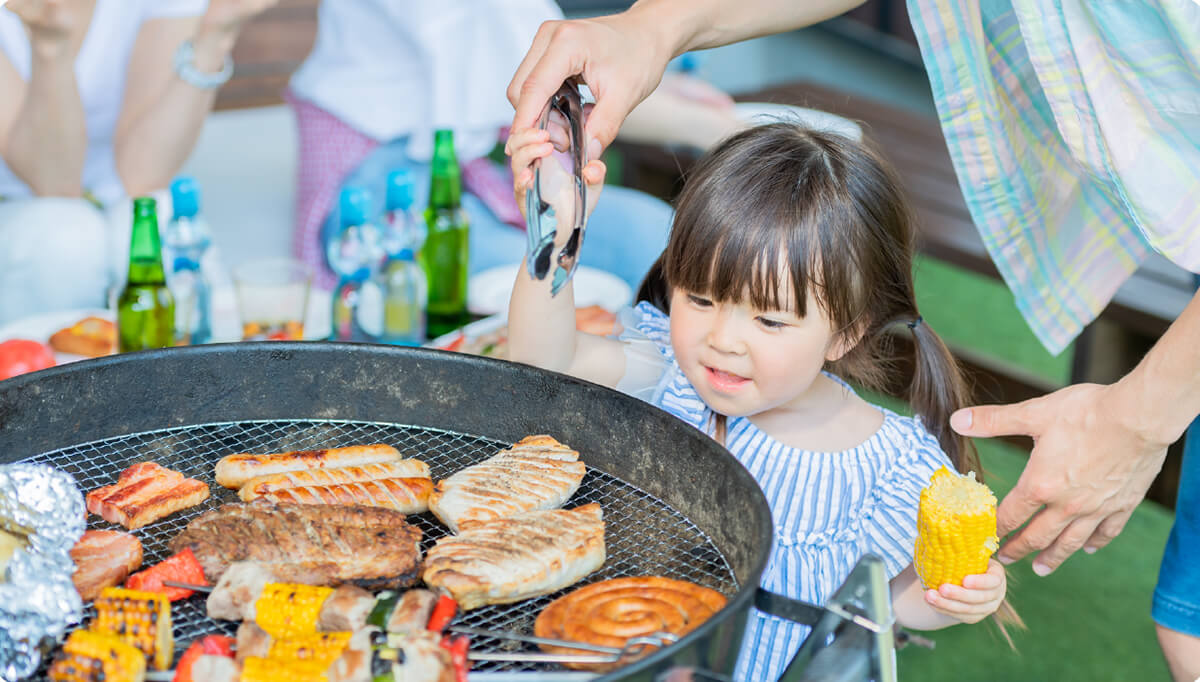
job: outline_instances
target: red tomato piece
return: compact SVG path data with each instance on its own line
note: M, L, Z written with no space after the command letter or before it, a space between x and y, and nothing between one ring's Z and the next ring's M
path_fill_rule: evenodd
M0 380L2 380L22 374L51 367L56 364L54 355L51 349L44 344L37 341L26 339L11 339L0 343Z

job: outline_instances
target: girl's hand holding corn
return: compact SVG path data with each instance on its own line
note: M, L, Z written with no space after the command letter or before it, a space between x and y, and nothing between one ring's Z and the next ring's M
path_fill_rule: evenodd
M936 589L925 590L925 601L935 610L964 623L976 623L993 614L998 610L1006 594L1006 577L1003 565L994 559L989 559L987 573L966 576L961 586L950 583L943 584Z

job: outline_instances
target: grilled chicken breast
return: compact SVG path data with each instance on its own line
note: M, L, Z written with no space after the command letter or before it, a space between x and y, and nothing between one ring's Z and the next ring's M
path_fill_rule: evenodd
M569 510L541 510L521 513L504 518L471 524L460 535L443 537L428 553L422 578L428 586L448 592L464 611L486 605L508 603L553 592L573 584L601 566L605 559L604 525L600 505L592 503Z
M548 435L527 436L511 447L480 463L468 467L437 483L429 499L429 509L455 533L475 523L493 520L528 511L559 508L576 492L587 469L576 452Z

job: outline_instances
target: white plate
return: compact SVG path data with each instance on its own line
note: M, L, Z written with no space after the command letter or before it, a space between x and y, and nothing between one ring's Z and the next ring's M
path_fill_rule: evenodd
M49 337L60 329L70 326L88 316L97 316L111 321L115 318L112 310L100 309L77 309L38 314L20 319L0 327L0 341L20 338L34 340L48 345ZM62 353L55 351L56 365L88 358L81 355Z
M575 305L580 308L596 304L613 312L631 302L633 293L628 284L611 273L582 265L577 268L573 278ZM488 269L471 277L468 284L468 310L475 315L506 314L513 285L519 265L513 264Z
M823 111L784 104L747 102L735 104L735 112L738 118L748 123L757 125L781 121L799 123L816 130L834 133L856 140L862 140L862 131L860 126L849 119Z

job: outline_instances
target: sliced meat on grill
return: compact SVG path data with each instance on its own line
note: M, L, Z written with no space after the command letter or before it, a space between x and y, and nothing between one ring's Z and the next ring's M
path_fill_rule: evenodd
M356 631L364 627L376 601L372 593L353 585L345 584L337 587L324 601L320 610L317 625L318 631L329 632Z
M77 568L71 579L84 602L93 600L103 588L121 584L130 573L141 566L143 559L143 548L138 538L127 532L108 530L90 530L85 532L69 552Z
M366 464L358 466L312 469L267 475L251 479L241 486L238 494L242 500L247 501L288 488L338 485L364 481L397 478L430 478L430 470L428 464L418 459L397 460Z
M229 565L208 596L206 602L207 616L214 619L254 621L255 617L254 604L268 583L278 582L278 578L261 563L254 561L238 561Z
M470 466L437 483L429 501L430 510L455 533L473 523L492 520L527 511L559 508L576 492L586 471L586 465L578 459L580 454L549 436L537 435L526 437L511 447L478 464Z
M433 589L446 591L465 610L485 605L509 603L553 592L573 584L601 566L605 559L604 525L600 505L592 503L569 510L544 510L522 513L502 519L474 524L458 535L441 538L427 555L423 575L424 582Z
M280 581L319 585L335 585L350 582L369 589L408 586L418 577L420 564L420 530L406 522L404 514L388 509L355 505L293 505L257 500L253 502L228 504L195 518L169 543L174 553L190 546L210 581L218 581L232 563L247 560L259 562Z
M401 595L387 620L385 630L389 633L398 633L403 634L426 631L431 616L438 599L438 595L428 590L422 589L411 589Z
M428 511L428 500L434 486L430 478L387 478L332 485L290 487L263 494L261 498L272 501L299 504L355 504L388 508L407 514L416 514Z
M175 512L198 504L209 497L209 487L197 479L186 478L179 472L163 467L153 462L141 462L128 467L119 476L116 484L102 487L87 494L86 503L88 510L110 522L119 524L131 530L141 527Z

